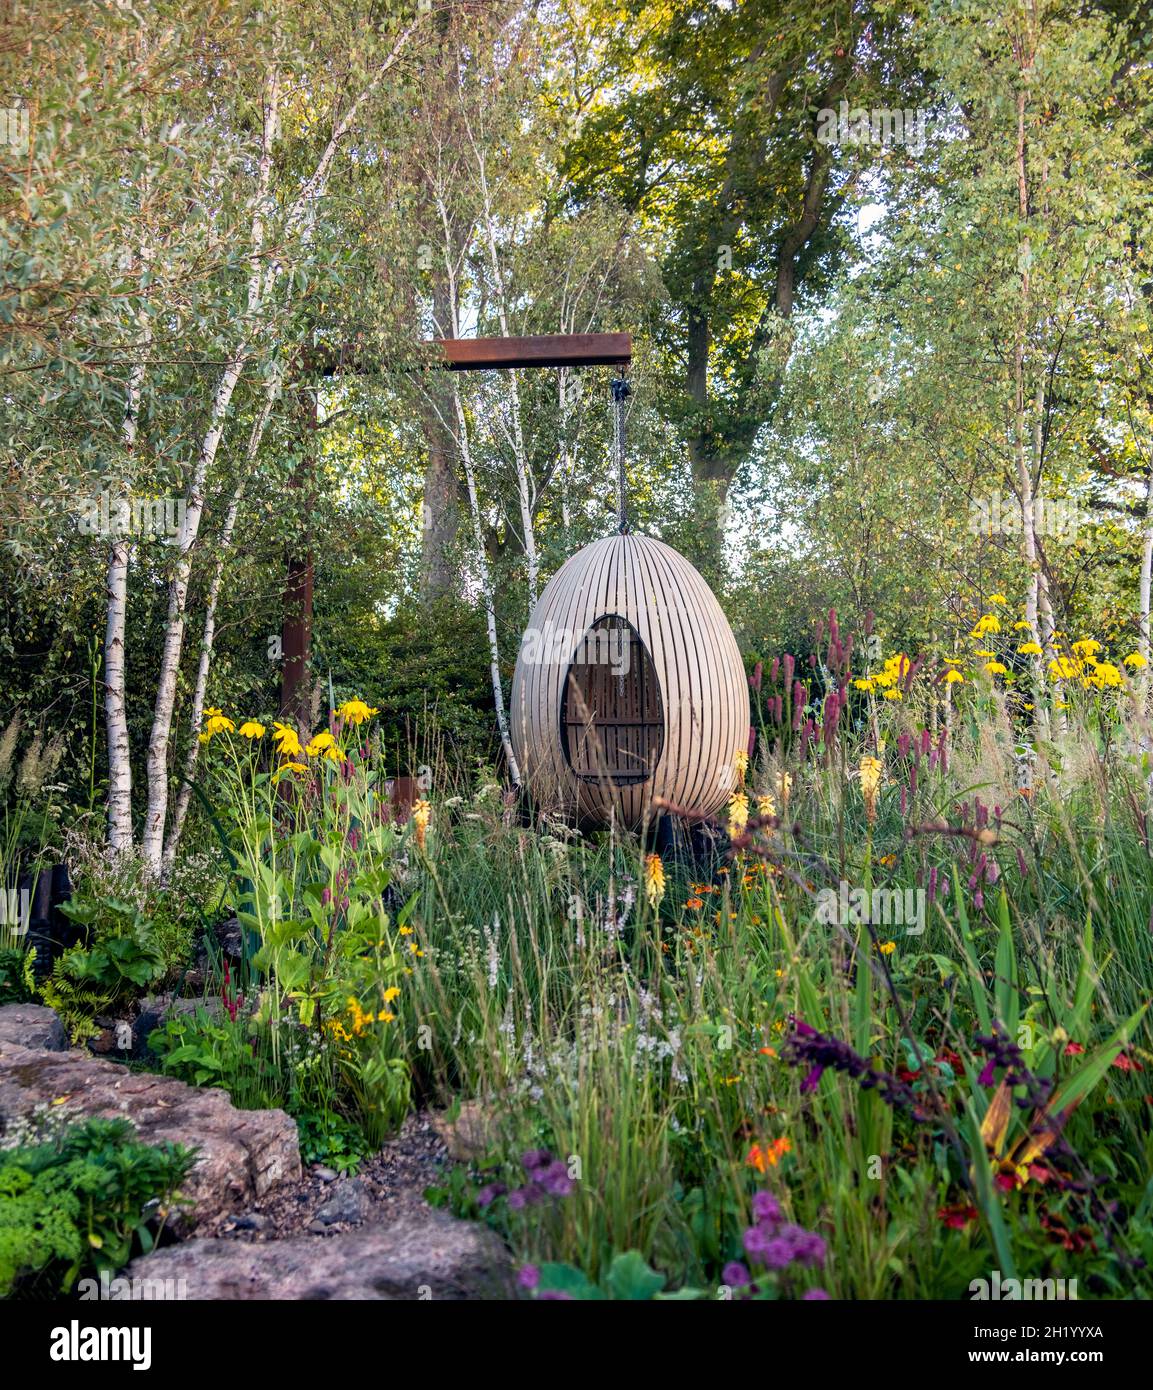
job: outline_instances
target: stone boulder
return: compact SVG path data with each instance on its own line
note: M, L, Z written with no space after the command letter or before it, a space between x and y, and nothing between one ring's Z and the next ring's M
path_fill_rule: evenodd
M0 1006L0 1049L9 1046L23 1047L27 1049L58 1052L67 1050L69 1045L66 1030L53 1009L29 1003L17 1003Z
M509 1256L495 1234L482 1225L460 1220L438 1209L408 1212L391 1224L367 1227L333 1236L300 1236L256 1243L229 1238L195 1238L133 1261L126 1272L129 1277L168 1281L191 1300L242 1300L369 1301L498 1299L513 1296Z
M65 1104L76 1117L125 1118L133 1123L142 1142L156 1144L167 1142L200 1148L199 1158L185 1186L184 1195L192 1200L179 1224L205 1227L224 1215L248 1207L282 1184L300 1180L301 1171L296 1122L281 1110L240 1110L233 1106L225 1090L198 1089L174 1079L139 1071L78 1051L42 1051L0 1040L0 1128L50 1106Z

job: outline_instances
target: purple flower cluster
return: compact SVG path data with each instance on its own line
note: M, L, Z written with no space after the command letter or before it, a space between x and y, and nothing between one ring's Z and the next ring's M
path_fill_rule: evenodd
M918 1114L916 1097L908 1084L892 1074L876 1068L844 1041L822 1034L800 1019L792 1015L790 1019L793 1030L782 1046L782 1059L793 1065L804 1065L810 1068L801 1086L802 1094L815 1090L826 1067L843 1072L865 1089L876 1089L884 1101L890 1106L907 1108Z
M826 1253L825 1241L820 1235L795 1224L785 1222L780 1204L771 1193L764 1191L755 1194L752 1207L754 1224L744 1231L743 1243L750 1262L777 1274L794 1266L816 1268L824 1264ZM723 1268L722 1275L725 1284L735 1288L747 1288L755 1292L756 1288L748 1266L738 1261L732 1261ZM814 1289L805 1294L804 1298L819 1299L828 1297L824 1290Z
M978 1078L978 1084L985 1087L994 1085L997 1070L1003 1069L1005 1083L1012 1088L1024 1087L1025 1095L1016 1099L1019 1108L1041 1108L1046 1104L1053 1088L1054 1081L1037 1077L1026 1065L1022 1052L1008 1036L1000 1021L994 1024L991 1035L976 1035L974 1039L975 1046L986 1053L987 1061Z
M486 1184L477 1194L477 1205L484 1209L501 1196L506 1196L509 1208L518 1211L551 1197L560 1198L569 1196L575 1188L564 1161L555 1158L546 1150L530 1150L523 1155L521 1161L527 1179L522 1186L510 1189L503 1183Z

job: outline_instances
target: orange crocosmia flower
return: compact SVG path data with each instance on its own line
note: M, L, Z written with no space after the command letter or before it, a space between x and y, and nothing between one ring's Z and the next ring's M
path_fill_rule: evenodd
M1114 1060L1112 1065L1124 1071L1141 1071L1145 1068L1139 1063L1134 1061L1123 1053L1120 1053Z
M782 1156L792 1150L791 1140L786 1137L780 1137L764 1147L755 1144L750 1149L746 1159L746 1164L755 1168L763 1174L768 1167L775 1167Z
M778 1053L776 1049L770 1046L766 1046L759 1049L759 1054L774 1058L778 1057Z
M703 900L699 897L694 896L688 899L685 904L685 907L692 910L697 910L703 908Z

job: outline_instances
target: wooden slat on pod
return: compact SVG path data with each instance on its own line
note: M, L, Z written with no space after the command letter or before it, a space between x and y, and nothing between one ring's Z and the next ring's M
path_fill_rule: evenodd
M737 644L719 603L695 568L674 550L655 539L629 532L597 541L568 559L543 591L523 637L512 685L510 715L513 748L531 796L540 809L576 818L586 825L605 825L615 813L618 824L637 829L651 815L654 798L706 815L719 810L733 793L735 755L747 747L750 716L747 681Z

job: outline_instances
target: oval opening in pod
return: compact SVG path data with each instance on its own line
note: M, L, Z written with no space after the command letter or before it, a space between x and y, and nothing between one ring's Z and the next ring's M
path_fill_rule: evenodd
M565 678L561 717L561 739L566 763L580 780L622 786L643 783L652 776L663 750L665 738L664 711L659 679L649 651L636 629L621 615L603 615L588 628L575 649Z

